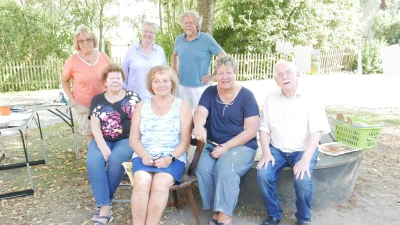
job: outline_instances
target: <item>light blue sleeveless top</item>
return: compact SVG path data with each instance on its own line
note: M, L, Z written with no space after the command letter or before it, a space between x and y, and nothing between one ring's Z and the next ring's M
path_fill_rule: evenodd
M165 156L172 153L180 143L180 130L181 126L180 119L180 107L182 100L176 97L169 112L162 116L158 116L154 114L151 105L151 99L143 100L143 104L141 112L140 133L141 131L141 142L144 147L149 154L154 156L163 154L161 157ZM176 159L186 163L186 152ZM132 158L138 157L136 153L134 153Z

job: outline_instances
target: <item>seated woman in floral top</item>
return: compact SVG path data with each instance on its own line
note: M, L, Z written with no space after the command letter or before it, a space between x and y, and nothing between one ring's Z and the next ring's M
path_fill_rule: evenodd
M129 137L131 121L136 105L141 99L135 92L122 90L122 87L126 77L123 69L118 64L111 64L103 70L101 78L106 88L106 92L97 95L91 100L90 115L92 130L94 138L89 145L86 163L89 178L96 203L97 209L93 215L92 220L97 221L94 225L108 225L113 218L110 205L114 194L120 183L124 174L124 169L121 163L129 160L132 156L133 152L129 145Z

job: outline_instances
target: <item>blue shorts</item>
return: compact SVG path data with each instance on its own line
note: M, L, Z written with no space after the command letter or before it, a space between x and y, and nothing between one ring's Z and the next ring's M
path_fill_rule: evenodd
M132 171L133 175L136 171L143 171L155 173L158 172L164 172L170 174L175 180L176 181L174 185L179 185L181 184L180 179L185 168L185 163L179 160L176 160L170 165L166 168L159 168L152 166L147 166L142 163L142 159L139 157L137 157L132 159Z

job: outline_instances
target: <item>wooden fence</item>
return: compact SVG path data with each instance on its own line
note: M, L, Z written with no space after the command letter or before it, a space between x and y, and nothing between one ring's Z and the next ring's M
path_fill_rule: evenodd
M334 49L327 52L323 52L321 55L320 60L320 68L319 73L321 74L325 74L334 72L334 73L338 72L351 70L354 60L355 56L354 52L351 52L347 50L339 49Z
M52 89L56 89L60 88L60 78L62 73L63 67L65 60L61 60L41 61L31 60L33 61L15 62L9 62L4 64L0 64L0 92L15 91L28 91L35 90Z
M11 62L0 64L0 92L17 91L24 91L50 89L57 89L61 87L60 80L65 60L54 60L50 61L38 61L16 62ZM230 55L238 62L238 66L237 81L273 79L273 68L275 63L281 59L291 61L293 57L277 53L273 54L234 54ZM343 50L332 50L325 53L321 53L320 69L319 70L320 74L335 72L339 72L350 69L354 60L354 53ZM112 58L113 62L121 64L122 58ZM214 57L211 66L211 72L214 65Z

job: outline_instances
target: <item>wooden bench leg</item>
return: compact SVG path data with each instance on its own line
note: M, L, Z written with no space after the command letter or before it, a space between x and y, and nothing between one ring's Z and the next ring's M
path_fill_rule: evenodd
M191 187L184 188L186 189L187 196L189 200L192 210L192 212L196 221L196 224L199 225L200 225L200 221L196 205L195 204L194 198L192 192Z
M177 190L173 190L172 193L173 191L174 205L177 209L178 207L178 199Z

